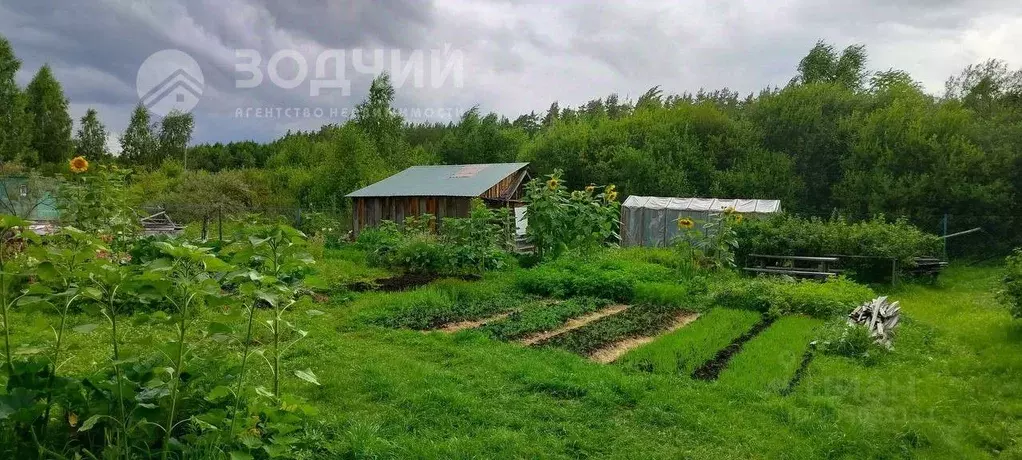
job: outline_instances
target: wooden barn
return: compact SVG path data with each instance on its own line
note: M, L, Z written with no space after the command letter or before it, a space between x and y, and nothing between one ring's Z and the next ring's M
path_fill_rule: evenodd
M444 217L468 217L472 198L481 198L491 207L515 207L521 203L524 185L529 178L526 168L529 163L496 163L489 164L414 166L381 181L346 195L352 199L353 235L357 236L362 228L378 226L381 221L388 220L402 223L406 217L427 214L435 215L440 226Z

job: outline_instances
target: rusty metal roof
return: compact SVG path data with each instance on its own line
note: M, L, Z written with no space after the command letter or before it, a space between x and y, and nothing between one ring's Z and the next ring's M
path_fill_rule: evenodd
M526 167L529 163L495 163L491 164L449 165L414 166L383 180L348 194L347 197L375 197L422 196L477 197L507 177Z

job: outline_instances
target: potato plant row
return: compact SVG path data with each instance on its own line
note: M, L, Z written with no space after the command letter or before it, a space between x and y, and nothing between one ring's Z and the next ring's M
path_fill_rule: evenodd
M666 306L645 304L633 306L622 312L599 320L582 327L551 338L536 345L560 348L583 355L588 355L612 343L628 338L653 335L669 327L683 310L675 306Z
M761 316L754 311L716 308L704 314L692 324L664 336L623 356L619 363L628 368L662 374L689 375L698 367L715 356L716 352L725 347L748 330L760 320Z
M602 299L584 297L571 299L559 302L543 301L538 301L531 303L504 319L486 325L480 330L498 339L508 341L520 339L534 333L553 330L561 326L570 319L597 311L609 305L610 301Z

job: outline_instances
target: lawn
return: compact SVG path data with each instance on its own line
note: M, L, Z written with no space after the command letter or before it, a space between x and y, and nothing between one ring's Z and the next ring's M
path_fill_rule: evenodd
M445 280L404 293L352 293L341 290L323 303L304 302L296 307L294 320L309 336L295 345L286 363L290 369L313 369L322 385L317 387L292 377L284 381L284 391L304 398L320 410L317 419L301 440L334 458L577 458L582 457L641 458L967 458L1022 455L1016 440L1022 436L1022 328L992 298L997 268L951 267L937 286L909 285L889 294L903 304L906 321L900 326L893 353L870 367L846 358L817 355L802 382L788 397L778 391L791 378L819 321L785 315L742 348L715 383L689 379L688 367L726 344L759 318L758 312L711 309L692 324L624 357L625 364L644 354L658 357L657 373L638 372L629 365L602 365L555 346L528 347L493 338L494 329L456 333L421 332L451 321L516 310L522 323L506 329L507 339L563 321L564 310L592 311L598 304L580 304L544 312L536 309L541 303L520 290L520 270L491 274L476 282ZM581 354L611 339L657 330L671 320L684 302L661 308L633 306L629 315L599 319L551 343ZM63 369L79 374L101 368L105 353L102 325L93 332L72 336L73 357ZM125 332L128 351L141 352L164 337L143 327ZM682 365L685 372L658 372L679 365L671 349L694 356ZM15 331L14 341L25 346L45 339ZM220 345L209 341L196 355L219 353ZM662 283L672 283L666 271L646 267ZM40 321L40 314L18 314L17 321ZM73 319L75 325L91 320L83 313ZM214 319L219 312L206 311L201 319ZM303 312L314 309L325 314L311 317ZM631 277L625 269L613 279Z

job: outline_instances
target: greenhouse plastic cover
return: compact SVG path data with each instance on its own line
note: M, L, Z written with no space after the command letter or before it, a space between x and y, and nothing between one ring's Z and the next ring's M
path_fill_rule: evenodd
M652 197L632 195L628 197L622 205L621 246L642 246L661 247L669 245L677 235L678 229L674 222L683 217L688 217L700 225L708 219L710 214L722 211L728 208L734 208L736 212L755 218L762 215L778 213L781 209L780 200L733 199Z

